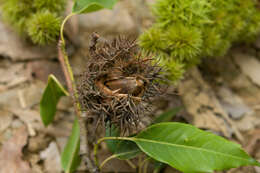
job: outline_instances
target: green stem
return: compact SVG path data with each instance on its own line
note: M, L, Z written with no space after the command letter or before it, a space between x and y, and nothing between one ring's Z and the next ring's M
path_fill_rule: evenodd
M109 160L122 156L120 155L124 155L126 153L122 153L120 154L115 154L111 156L106 159L100 164L99 168L102 169L102 168ZM129 165L131 168L136 169L136 167L130 160L126 160L126 161ZM130 153L132 152L127 152Z
M117 155L113 155L109 157L103 161L99 167L101 170L103 166L110 160L117 157Z
M136 169L136 167L130 160L126 160L126 161L131 168Z
M65 42L64 35L63 33L65 24L69 18L73 16L74 14L75 16L75 13L71 13L67 16L66 16L62 23L60 31L60 37L63 45L65 46Z
M97 143L95 144L94 149L94 154L95 164L98 165L99 165L98 158L97 160L97 155L98 145L102 142L106 140L126 140L133 141L131 138L127 137L104 137L100 139L99 139Z
M139 166L139 168L138 171L139 169L138 173L142 173L142 169L145 163L151 159L152 158L147 158L141 162ZM146 172L145 170L144 173Z
M79 119L81 118L81 107L78 98L77 90L76 86L72 69L70 64L69 61L67 54L65 50L65 45L61 42L59 48L59 60L62 66L64 72L68 87L70 94L73 98L74 104L75 102L75 106L76 114L77 114Z

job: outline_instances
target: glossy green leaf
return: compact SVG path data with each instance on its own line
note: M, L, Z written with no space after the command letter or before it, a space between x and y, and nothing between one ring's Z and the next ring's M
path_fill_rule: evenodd
M181 107L175 107L177 108L173 108L165 112L164 112L155 119L152 124L155 124L163 122L168 122L183 108ZM158 161L154 160L153 164L154 166L154 171L152 172L156 173L161 171L160 170L164 168L167 165L163 163Z
M71 136L70 136L64 149L61 156L61 164L63 169L66 173L70 173L76 170L80 163L79 149L80 149L80 131L79 124L77 119L75 119L72 130Z
M125 141L120 141L117 146L116 148L117 148L115 153L114 153L117 157L118 159L125 160L131 159L135 157L139 154L143 152L139 149L139 148L135 142L129 141L127 141L123 140Z
M104 8L111 9L112 9L115 4L116 4L117 0L76 0L74 3L74 4L72 12L75 13L79 14L82 13L88 13L100 10Z
M177 108L173 108L163 113L159 116L153 121L153 124L164 122L167 122L171 120L182 108L180 107L175 107Z
M108 148L118 159L125 160L133 158L142 152L139 148L136 143L131 141L113 140L106 140L106 143ZM112 126L107 125L106 128L106 137L118 137L120 134L119 129L116 127L112 125Z
M161 123L153 125L137 135L136 137L128 138L132 141L136 142L140 149L148 155L154 159L164 163L168 164L177 169L186 173L205 173L212 172L215 170L223 170L227 169L241 166L246 165L255 165L260 166L260 163L253 159L245 152L241 149L240 145L229 141L221 137L208 132L203 131L191 125L180 123L169 122L167 123Z
M40 102L40 112L41 118L45 126L46 126L52 122L54 118L57 104L60 98L60 97L69 95L67 91L66 91L55 77L54 75L49 75L48 79L48 83L45 89Z
M105 137L118 137L120 134L119 129L113 125L110 126L109 123L106 126L106 130ZM115 153L117 148L117 146L120 141L121 140L107 140L105 141L108 148L110 152Z

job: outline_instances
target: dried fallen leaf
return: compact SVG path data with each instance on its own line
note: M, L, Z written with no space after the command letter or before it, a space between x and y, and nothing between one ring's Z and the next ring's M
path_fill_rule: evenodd
M0 53L1 55L10 57L13 60L25 60L41 58L54 58L56 55L56 46L44 46L44 47L33 45L29 43L28 43L24 40L17 34L0 21Z
M20 101L21 107L24 108L23 105L26 108L30 108L40 103L41 96L43 92L44 88L46 84L46 83L43 82L38 80L36 80L32 83L30 83L30 85L24 87L17 92L17 97L19 97ZM20 96L19 96L19 92L21 93ZM22 99L24 103L21 102Z
M10 89L4 92L0 92L0 105L1 109L5 110L14 109L18 107L20 107L20 105L19 101L17 97L18 90L15 87L14 89Z
M260 62L255 58L249 55L248 55L238 51L233 54L235 62L241 69L243 73L247 75L252 81L255 84L259 86L260 86Z
M23 157L22 150L24 146L25 146L27 142L28 134L26 128L23 126L16 131L13 137L12 137L7 141L4 143L2 149L0 153L0 173L32 173L32 171L29 165L26 161L22 160L22 155Z
M260 157L259 143L260 145L260 129L255 129L249 132L250 137L251 136L248 141L246 146L245 147L246 151L252 155L254 154L255 157L258 158L258 162L260 158L259 155ZM260 173L260 168L255 166L254 168L256 173Z
M23 67L25 65L21 64L12 64L10 67L6 68L0 68L1 77L0 82L1 83L5 83L7 84L13 80L18 77L24 76L27 74L25 74L26 72Z
M248 153L253 154L253 152L258 141L260 141L260 129L256 129L249 132L250 137L251 136L248 141L246 146L245 149Z
M254 112L250 107L245 104L241 97L234 93L227 87L221 87L217 90L219 91L216 93L219 98L219 100L223 109L229 114L231 118L236 120L240 119L244 116L246 115L247 116L252 115Z
M252 130L257 127L259 127L260 123L259 115L260 114L256 113L255 114L243 117L241 120L234 122L236 123L236 127L242 132L246 132Z
M5 130L5 129L9 127L9 126L12 122L12 120L13 118L11 113L7 111L4 111L0 110L0 133Z
M57 144L55 142L51 142L48 147L48 148L41 152L40 155L41 159L45 160L44 161L44 163L45 171L49 173L60 173L62 171L60 158L60 154L58 150Z
M179 86L180 94L188 113L192 116L192 122L195 126L199 128L208 129L212 130L216 132L220 132L227 137L231 137L230 129L232 129L239 140L243 142L243 137L237 129L233 122L222 108L212 89L210 87L203 79L197 68L192 68L189 73L190 76L183 81Z
M28 131L30 136L35 136L36 134L36 130L40 130L45 128L44 127L41 121L39 112L34 110L26 109L21 109L17 108L19 109L15 109L9 110L15 115L27 125Z
M19 84L23 83L29 80L31 77L29 72L28 69L24 68L24 64L18 63L14 63L11 65L6 66L8 67L0 67L0 72L1 76L0 81L0 92L3 91L7 90L7 89L18 85Z

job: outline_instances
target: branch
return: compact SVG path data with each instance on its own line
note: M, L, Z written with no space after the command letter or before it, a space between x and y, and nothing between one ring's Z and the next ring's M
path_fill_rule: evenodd
M84 115L81 111L81 106L79 102L78 97L77 90L73 74L71 67L69 63L68 56L65 50L65 46L63 41L61 40L60 39L58 46L58 55L59 61L62 67L63 72L65 76L66 81L69 91L71 97L72 95L74 108L79 123L80 129L80 154L82 161L84 161L87 165L88 170L92 173L97 173L100 171L90 158L90 154L88 145L87 141L87 130L86 125L84 119Z

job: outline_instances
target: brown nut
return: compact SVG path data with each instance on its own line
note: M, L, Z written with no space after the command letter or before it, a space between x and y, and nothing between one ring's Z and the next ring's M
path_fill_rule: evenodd
M113 124L120 126L123 131L130 128L134 125L137 126L139 122L139 118L146 112L148 104L143 103L149 103L150 98L160 94L160 90L159 89L161 84L157 81L162 78L160 74L161 70L158 66L152 64L153 58L149 57L142 58L136 45L135 41L130 41L127 39L120 37L110 42L99 43L99 40L95 34L91 43L90 52L90 58L87 64L86 72L83 73L80 86L78 90L80 100L84 110L88 112L92 117L96 117L98 120L109 121Z

